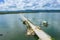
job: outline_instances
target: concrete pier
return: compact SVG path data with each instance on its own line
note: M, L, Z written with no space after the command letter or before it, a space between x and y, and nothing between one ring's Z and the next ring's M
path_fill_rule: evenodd
M37 26L32 24L31 22L22 15L20 15L23 21L27 22L25 23L27 24L32 28L35 33L39 38L39 40L52 40L51 36L46 33Z

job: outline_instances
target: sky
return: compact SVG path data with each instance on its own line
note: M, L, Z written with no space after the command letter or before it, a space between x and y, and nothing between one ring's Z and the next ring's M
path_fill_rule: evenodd
M0 2L3 2L5 0L0 0Z
M60 10L60 0L52 0L54 1L50 0L0 0L0 8L1 10L0 11L11 11L24 10L47 10L45 9L49 10L56 9L56 10Z

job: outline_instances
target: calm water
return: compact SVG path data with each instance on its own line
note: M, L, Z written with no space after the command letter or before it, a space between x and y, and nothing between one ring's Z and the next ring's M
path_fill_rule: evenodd
M3 15L0 15L0 34L3 34L2 36L0 35L0 40L38 40L33 36L27 36L26 33L26 29L27 29L25 25L23 25L19 14L7 14ZM60 40L60 13L34 13L36 14L32 13L28 13L30 14L26 13L22 15L24 15L24 16L30 20L32 21L30 22L32 22L36 25L40 26L42 21L47 21L49 25L48 26L48 27L41 26L41 29L45 31L47 33L54 38L56 39L54 40Z

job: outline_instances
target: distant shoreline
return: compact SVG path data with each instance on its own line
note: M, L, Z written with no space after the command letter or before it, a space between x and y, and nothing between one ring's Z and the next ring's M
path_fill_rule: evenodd
M17 10L19 11L0 11L0 14L14 14L25 13L35 13L46 12L50 12L48 13L53 12L55 13L58 12L60 13L60 10L19 10L21 11Z

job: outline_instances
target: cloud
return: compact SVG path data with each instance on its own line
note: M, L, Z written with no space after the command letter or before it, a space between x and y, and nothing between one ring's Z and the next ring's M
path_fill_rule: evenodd
M0 11L10 11L21 10L25 10L29 9L33 10L44 9L60 9L60 0L52 0L54 1L50 0L4 0L4 3L2 5L0 2L0 8L1 10Z

